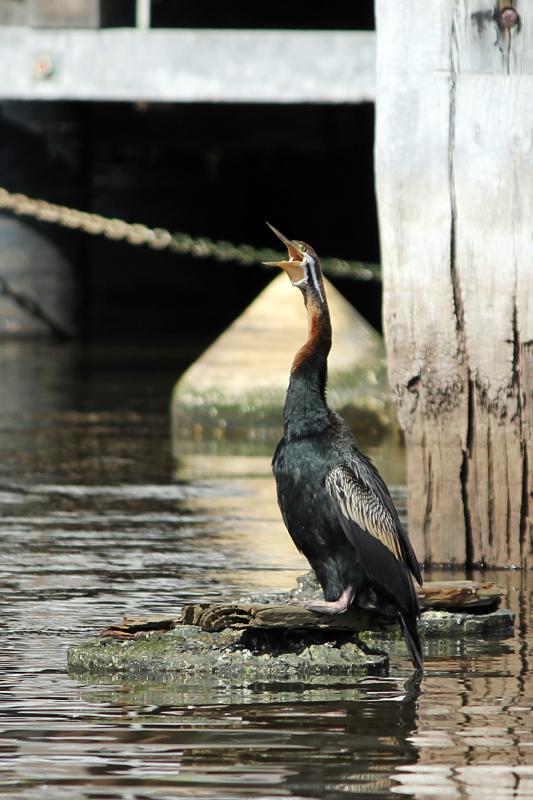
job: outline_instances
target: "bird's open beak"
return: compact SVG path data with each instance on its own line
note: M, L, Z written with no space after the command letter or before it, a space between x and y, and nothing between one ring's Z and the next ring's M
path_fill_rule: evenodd
M261 262L267 266L276 266L282 268L293 282L299 281L305 277L305 272L301 264L303 260L303 251L299 242L291 241L273 226L267 222L266 224L287 248L289 259L285 260L269 262Z

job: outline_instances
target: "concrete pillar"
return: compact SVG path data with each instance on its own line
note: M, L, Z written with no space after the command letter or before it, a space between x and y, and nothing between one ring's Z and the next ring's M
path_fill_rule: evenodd
M173 435L176 442L184 438L277 440L281 434L282 411L294 353L307 337L307 318L300 292L292 288L285 274L280 273L251 304L184 374L175 386L172 404ZM328 402L340 412L355 432L364 435L366 441L379 438L384 432L394 427L387 387L384 348L381 337L326 279L325 283L333 328L333 347L329 359Z
M82 266L81 240L79 234L4 212L0 217L0 336L43 336L53 334L73 335L81 328L78 292ZM83 193L82 128L78 109L70 104L10 102L0 104L0 184L9 190L67 205L83 206L85 201Z

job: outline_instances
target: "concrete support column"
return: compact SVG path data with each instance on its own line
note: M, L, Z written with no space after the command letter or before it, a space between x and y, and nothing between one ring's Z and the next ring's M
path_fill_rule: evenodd
M81 328L79 294L83 257L81 237L75 233L6 213L0 215L0 337L19 336L75 335ZM80 206L85 204L82 155L83 127L79 109L69 104L9 102L0 104L0 184L9 190L67 205Z

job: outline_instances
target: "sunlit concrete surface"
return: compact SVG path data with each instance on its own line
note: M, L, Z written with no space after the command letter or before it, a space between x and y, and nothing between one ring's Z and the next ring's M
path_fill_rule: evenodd
M175 389L172 403L174 431L177 438L187 436L223 438L238 435L277 436L292 361L297 350L306 341L307 323L305 308L299 291L295 291L284 274L279 274L228 329L213 343L179 380ZM343 414L354 430L375 428L381 431L391 423L383 341L379 335L330 282L325 280L333 329L333 345L329 360L328 398L332 406Z

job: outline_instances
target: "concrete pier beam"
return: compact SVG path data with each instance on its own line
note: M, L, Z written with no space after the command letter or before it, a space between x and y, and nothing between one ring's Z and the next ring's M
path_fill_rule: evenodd
M280 274L186 372L176 384L172 401L173 438L276 438L281 428L281 412L288 383L291 364L296 350L305 341L307 327L306 314L300 293L292 288L284 274ZM393 424L387 386L384 348L381 336L372 328L330 282L326 283L333 328L333 346L329 361L329 385L328 396L331 406L342 413L355 431L379 432Z

